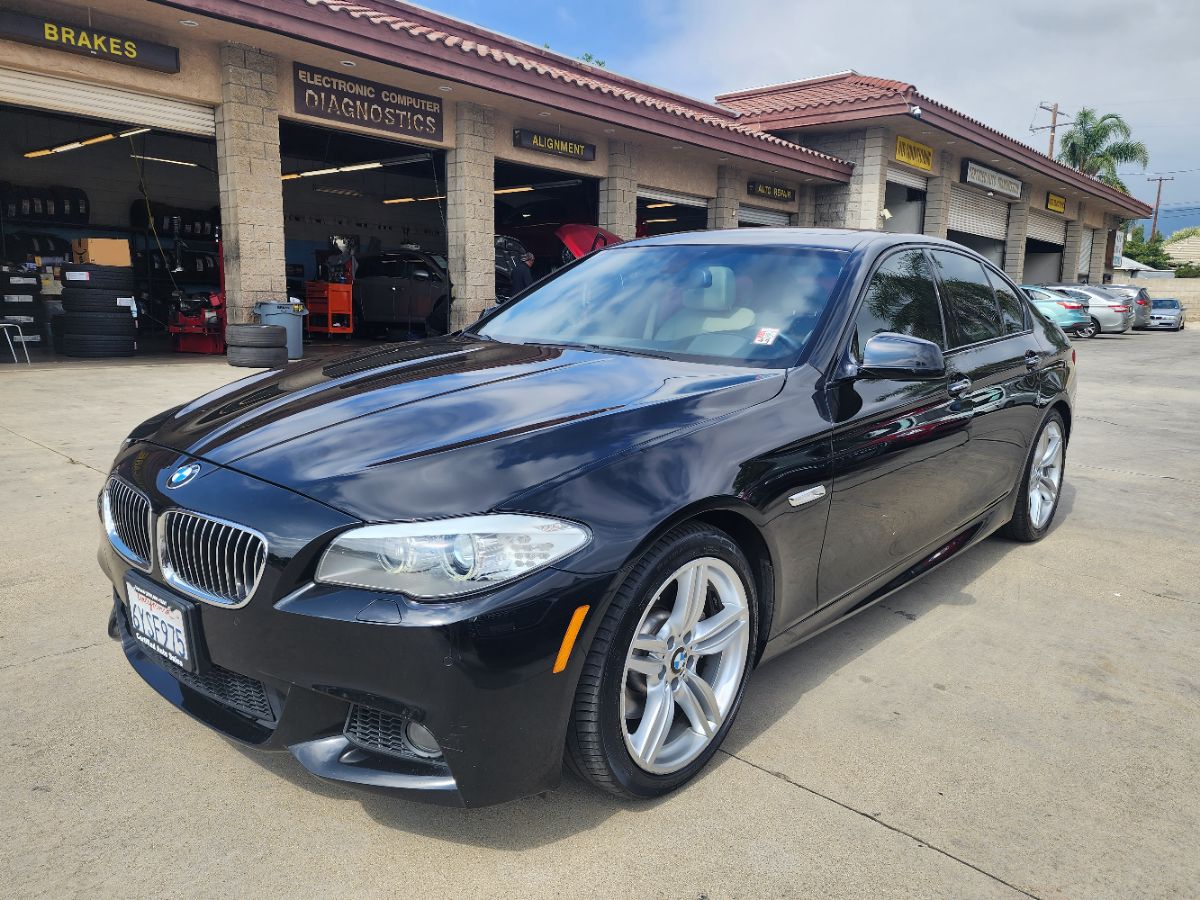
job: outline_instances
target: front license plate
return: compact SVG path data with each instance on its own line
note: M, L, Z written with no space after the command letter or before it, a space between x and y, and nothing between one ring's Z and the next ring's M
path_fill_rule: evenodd
M195 672L197 667L184 607L178 601L154 594L132 583L127 581L127 595L129 603L129 623L133 636L146 647L187 671Z

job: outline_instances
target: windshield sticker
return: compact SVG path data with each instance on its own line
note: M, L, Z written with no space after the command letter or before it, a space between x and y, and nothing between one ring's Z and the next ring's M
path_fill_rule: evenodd
M772 345L775 341L780 333L780 329L776 328L761 328L754 339L753 343L757 345Z

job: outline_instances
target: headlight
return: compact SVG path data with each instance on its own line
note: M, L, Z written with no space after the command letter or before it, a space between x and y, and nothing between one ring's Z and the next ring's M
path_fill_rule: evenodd
M585 545L591 536L583 526L555 519L515 514L498 514L423 522L375 525L354 529L337 537L325 552L317 568L317 582L399 592L418 598L446 598L475 591L516 579L559 560Z

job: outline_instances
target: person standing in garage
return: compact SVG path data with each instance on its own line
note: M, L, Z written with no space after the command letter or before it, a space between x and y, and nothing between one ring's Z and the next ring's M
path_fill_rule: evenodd
M516 266L511 276L512 295L517 296L529 287L533 283L532 268L536 259L532 253L526 252L522 258L522 265Z

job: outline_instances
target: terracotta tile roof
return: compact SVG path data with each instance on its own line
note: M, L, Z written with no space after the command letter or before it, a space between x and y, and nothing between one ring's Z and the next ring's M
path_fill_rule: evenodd
M752 119L757 115L903 96L916 90L914 86L904 82L868 76L852 71L789 83L724 94L717 97L717 102L739 114L739 119Z
M683 99L665 92L651 93L635 82L621 83L624 79L609 79L598 77L592 68L574 64L565 58L535 51L547 58L539 59L530 54L516 53L497 45L503 40L498 34L494 43L482 42L467 34L430 26L419 21L417 16L426 17L425 11L412 10L412 18L403 14L409 11L403 4L389 4L397 13L386 12L377 7L343 0L305 0L309 5L369 22L415 39L435 42L501 65L515 67L572 86L612 96L633 104L649 107L716 128L745 135L801 155L847 165L844 161L769 134L751 124L737 121L737 115L723 115L718 107L698 102L686 104Z
M851 71L795 82L752 89L718 96L716 102L737 113L738 121L764 128L785 128L789 113L803 114L792 127L819 127L825 115L836 118L843 107L870 107L877 116L904 114L909 104L916 104L941 114L945 119L964 124L977 133L983 132L1005 148L996 152L1007 153L1015 160L1092 192L1139 214L1151 208L1123 192L1057 161L1035 148L919 92L914 84L866 75ZM896 108L892 108L887 101L894 101Z

